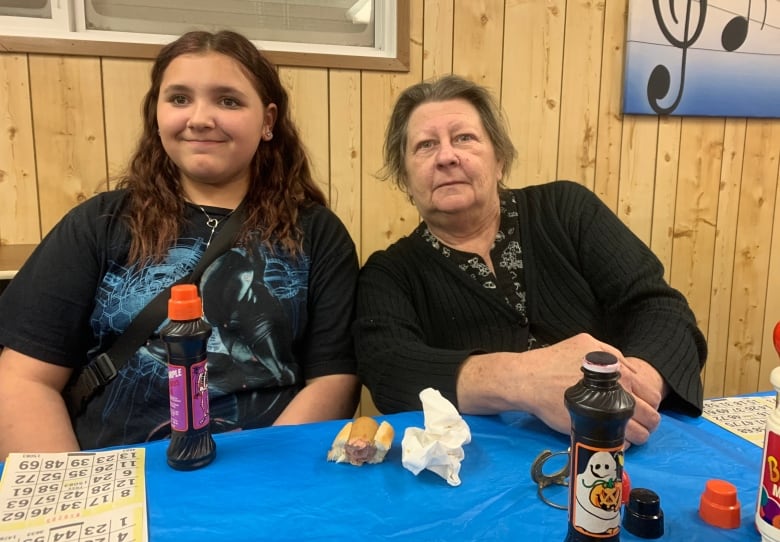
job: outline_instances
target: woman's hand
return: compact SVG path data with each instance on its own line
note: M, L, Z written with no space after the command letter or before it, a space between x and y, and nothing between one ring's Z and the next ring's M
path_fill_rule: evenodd
M603 351L616 355L621 367L621 385L636 398L635 413L626 428L626 441L642 445L659 425L661 417L657 410L667 391L663 378L650 364L638 358L625 358L619 350L587 334L582 333L545 348L519 353L502 353L471 356L462 367L457 386L459 407L463 413L487 414L510 410L526 411L536 416L549 426L562 433L569 433L571 428L570 417L564 403L564 392L582 378L582 360L588 352Z
M621 359L621 385L634 396L636 403L635 412L626 429L626 437L628 441L637 444L646 442L650 434L657 429L661 419L658 409L662 400L668 393L668 386L658 371L647 362L639 358L630 357Z
M633 416L626 427L626 441L635 444L644 444L662 421L658 408L667 391L666 383L658 372L647 362L638 358L625 358L619 350L608 344L597 340L588 334L580 334L538 351L546 353L547 363L540 361L535 386L538 392L533 403L533 413L551 427L564 433L570 432L570 418L563 402L563 396L566 389L581 379L582 375L581 370L582 360L587 353L598 350L608 352L616 356L620 364L621 377L619 381L623 388L634 396L636 404Z

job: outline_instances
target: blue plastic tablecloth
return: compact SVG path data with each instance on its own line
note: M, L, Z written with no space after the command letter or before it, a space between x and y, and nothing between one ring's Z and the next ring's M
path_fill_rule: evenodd
M553 432L531 416L511 413L500 416L465 416L472 432L472 442L464 447L460 486L453 487L428 470L416 476L401 466L400 442L407 426L423 427L421 411L380 417L389 421L397 431L393 447L383 464L358 467L326 461L326 454L343 421L264 429L217 435L217 459L210 465L197 471L179 472L168 467L165 459L166 441L146 445L146 483L150 541L154 542L205 541L397 540L410 541L564 541L567 528L567 512L549 507L539 500L529 471L534 458L544 450L566 450L569 437ZM717 540L747 542L761 540L753 521L762 449L702 419L664 416L660 427L647 445L631 447L624 456L632 487L652 488L660 497L665 517L665 539L692 542ZM708 478L724 479L736 485L742 508L742 523L739 529L725 530L706 525L698 516L699 499ZM556 501L566 503L566 488L549 493ZM623 530L622 541L643 540Z

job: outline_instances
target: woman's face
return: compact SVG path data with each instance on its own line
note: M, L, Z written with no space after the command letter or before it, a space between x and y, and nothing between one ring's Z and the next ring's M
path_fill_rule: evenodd
M439 213L450 214L478 212L482 209L494 209L498 196L498 184L502 177L502 163L496 159L493 145L484 128L477 110L467 101L459 99L425 103L417 107L410 116L408 124L405 164L408 190L422 217L427 221Z
M173 59L163 74L157 108L157 119L161 141L166 152L180 170L180 180L186 193L204 188L204 185L219 186L231 185L249 187L249 167L261 140L271 139L266 133L272 130L276 115L276 105L264 104L241 65L233 59L220 53L209 52L201 54L186 54Z

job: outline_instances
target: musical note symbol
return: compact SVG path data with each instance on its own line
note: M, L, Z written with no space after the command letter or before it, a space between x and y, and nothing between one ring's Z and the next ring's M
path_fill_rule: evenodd
M660 0L653 0L653 8L659 28L668 42L675 47L681 49L682 53L680 72L680 82L677 96L672 104L664 108L658 103L667 96L670 90L671 82L671 75L668 68L660 63L652 71L647 84L647 96L650 105L655 112L661 115L669 114L679 105L684 91L685 73L688 49L695 43L701 34L706 17L707 0L700 0L700 7L698 11L698 20L693 34L689 35L691 19L691 9L693 0L687 0L683 39L679 40L672 34L665 21L660 6ZM669 0L669 7L674 24L678 23L673 0Z
M736 16L727 23L723 30L721 38L721 43L724 49L729 52L734 51L743 45L747 37L749 28L749 20L752 4L752 0L748 0L748 10L746 16ZM764 0L764 15L760 29L763 29L765 25L768 7L767 0Z

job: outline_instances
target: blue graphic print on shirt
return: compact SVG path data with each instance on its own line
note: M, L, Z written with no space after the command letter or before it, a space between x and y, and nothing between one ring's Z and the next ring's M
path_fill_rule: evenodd
M306 329L309 259L304 254L293 256L255 242L247 248L235 248L222 255L206 270L199 285L204 307L205 318L213 327L208 346L209 388L212 424L220 431L267 425L275 418L302 384L298 359L294 359L295 343ZM77 424L78 436L96 432L95 441L98 445L117 440L149 440L165 437L169 432L167 364L164 343L156 336L136 352L105 392L90 404L84 421ZM202 239L183 238L171 249L164 263L129 267L111 265L98 291L91 324L100 345L90 353L91 358L107 348L106 339L120 334L141 309L156 295L193 268L205 248ZM144 416L136 415L132 410L143 404Z

